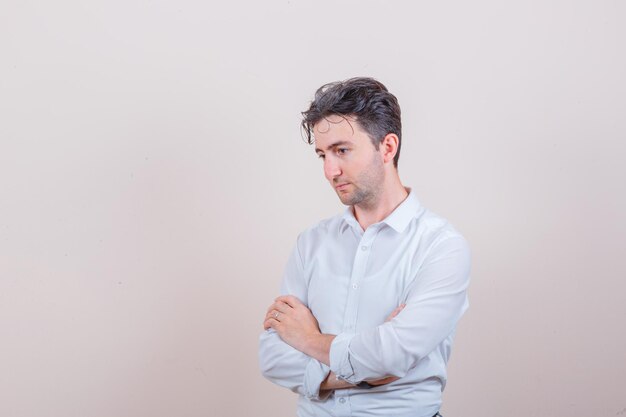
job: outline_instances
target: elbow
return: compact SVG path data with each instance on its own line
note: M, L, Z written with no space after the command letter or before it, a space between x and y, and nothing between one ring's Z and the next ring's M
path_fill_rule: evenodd
M277 370L277 366L279 362L279 357L273 354L270 349L265 346L261 345L259 350L258 357L258 361L259 367L261 374L264 378L274 382L276 378Z
M262 351L259 355L259 368L262 376L266 379L270 381L275 383L279 378L280 370L278 366L279 365L278 361L272 358L262 354Z
M289 347L278 340L276 334L268 331L261 335L258 353L258 362L261 375L266 379L275 384L287 387L291 389L291 384L292 380L297 378L298 365L298 361L294 361L293 355L295 352Z
M259 353L259 367L261 375L266 379L270 379L271 377L271 370L272 368L268 361L264 360L263 356Z
M264 378L274 384L288 389L296 393L302 393L301 388L302 388L301 383L302 376L295 372L290 367L285 365L282 361L270 358L264 358L261 353L259 356L259 366L261 374Z
M259 367L261 374L265 379L272 380L273 373L274 373L277 360L276 356L272 354L271 343L271 338L269 332L264 332L260 337L259 341L258 356L258 361Z
M267 380L277 385L284 386L284 382L285 376L278 365L280 364L275 361L265 360L259 356L259 366L261 375Z

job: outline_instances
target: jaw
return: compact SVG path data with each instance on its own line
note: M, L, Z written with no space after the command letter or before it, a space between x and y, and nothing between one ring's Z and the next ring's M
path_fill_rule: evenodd
M335 190L339 198L344 205L352 206L357 205L363 207L369 207L375 204L373 200L376 200L376 196L359 188L351 183L350 185L352 189L350 190Z

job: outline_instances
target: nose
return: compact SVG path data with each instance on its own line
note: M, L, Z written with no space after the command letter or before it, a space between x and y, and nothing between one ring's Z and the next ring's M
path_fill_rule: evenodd
M324 170L325 176L329 182L335 178L341 175L342 172L338 162L336 159L328 156L324 160Z

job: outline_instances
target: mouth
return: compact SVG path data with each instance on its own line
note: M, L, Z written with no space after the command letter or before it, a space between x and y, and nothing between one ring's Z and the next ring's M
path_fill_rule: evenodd
M349 184L350 183L342 183L340 184L339 184L335 186L336 190L340 191L341 190L345 189Z

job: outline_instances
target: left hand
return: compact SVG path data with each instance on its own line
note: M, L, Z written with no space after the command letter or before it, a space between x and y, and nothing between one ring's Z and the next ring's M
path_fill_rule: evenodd
M320 329L317 321L309 309L297 298L291 295L277 297L274 302L268 309L265 317L264 326L266 330L270 328L274 329L278 334L282 340L297 350L304 351L307 343L317 336L321 335Z

